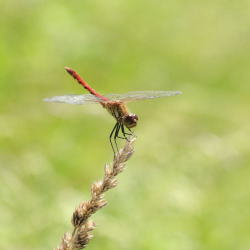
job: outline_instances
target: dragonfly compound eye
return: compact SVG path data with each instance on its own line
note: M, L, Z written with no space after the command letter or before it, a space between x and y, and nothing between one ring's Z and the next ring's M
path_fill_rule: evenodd
M124 124L127 128L131 128L136 126L137 125L138 117L138 116L134 114L130 114L130 115L125 116L124 120Z

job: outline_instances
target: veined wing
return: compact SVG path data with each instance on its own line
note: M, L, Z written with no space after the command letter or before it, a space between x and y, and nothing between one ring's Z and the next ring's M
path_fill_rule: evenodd
M76 95L72 94L73 95L56 96L49 98L45 98L44 101L47 102L53 102L64 103L73 104L77 104L82 105L80 104L95 103L101 102L103 101L99 98L93 95L89 94L80 95Z
M105 97L113 101L117 101L128 102L137 100L141 100L158 98L172 96L178 95L182 93L183 92L177 91L132 91L134 92L130 92L123 94L112 94L102 95ZM49 98L45 98L44 101L49 102L56 102L61 103L76 104L80 105L89 103L93 103L106 102L101 99L91 94L85 94L83 95L72 95L56 96Z
M183 93L179 91L133 91L125 94L111 94L103 95L106 97L114 101L120 101L127 102L137 100L151 99L165 97L173 96L178 95Z

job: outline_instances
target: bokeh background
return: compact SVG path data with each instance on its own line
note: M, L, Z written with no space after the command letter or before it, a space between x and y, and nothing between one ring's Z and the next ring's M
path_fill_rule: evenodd
M10 0L0 2L1 15L0 68L0 249L52 249L58 245L64 232L73 230L70 221L72 212L78 203L89 198L89 189L92 182L101 178L104 164L112 160L112 154L108 139L114 120L98 105L79 106L62 104L44 103L41 99L55 95L87 93L63 70L65 65L75 69L96 89L103 93L120 93L139 90L183 90L183 95L169 98L131 103L129 109L139 115L139 123L137 129L136 151L126 170L119 178L119 186L107 194L109 205L93 216L98 228L94 232L95 238L90 242L89 249L188 250L250 250L250 157L249 150L250 118L249 114L250 42L250 2L246 0L238 1L196 1L95 0L73 1Z

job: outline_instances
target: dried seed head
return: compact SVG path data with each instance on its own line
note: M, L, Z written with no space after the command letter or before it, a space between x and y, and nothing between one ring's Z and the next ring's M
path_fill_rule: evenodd
M72 220L71 220L74 227L80 226L81 225L87 220L89 216L88 209L88 202L83 202L79 204L79 205L75 210L72 217Z
M110 189L115 187L118 183L115 177L124 170L126 161L130 158L133 153L133 145L135 138L128 140L122 150L120 150L113 161L111 165L106 165L104 169L104 176L102 181L96 182L92 184L91 189L91 200L84 202L80 203L78 207L75 210L72 217L72 222L74 229L72 235L68 233L64 235L60 246L55 250L63 250L82 249L86 247L89 241L93 236L91 231L95 228L95 224L89 220L89 217L98 210L103 207L108 203L104 198L104 193Z
M81 249L85 248L89 241L89 240L93 238L92 231L95 227L95 224L91 221L87 221L86 224L79 228L77 232L76 236L73 243L74 249Z
M103 183L102 181L98 181L98 182L93 183L91 187L91 189L92 197L94 198L99 195L100 195L103 189Z
M70 233L65 233L62 239L61 244L61 245L54 249L57 250L68 250L70 249L71 235Z
M108 164L105 164L104 171L105 173L105 177L110 176L112 172L112 170Z

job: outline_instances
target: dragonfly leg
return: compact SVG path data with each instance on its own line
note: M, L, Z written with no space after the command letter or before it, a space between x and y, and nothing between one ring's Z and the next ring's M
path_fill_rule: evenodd
M127 137L123 137L118 135L117 138L122 139L128 140L128 138Z
M119 150L117 142L117 138L121 139L125 139L125 140L129 141L128 135L129 136L133 135L133 133L129 128L130 133L125 132L125 128L123 124L118 122L117 122L113 128L110 134L109 138L113 153L114 153L114 158L117 152L118 154ZM121 131L123 136L120 136L119 133Z
M124 138L125 136L127 141L128 139L126 135L130 136L134 136L134 134L130 128L127 129L131 132L129 133L128 134L125 130L125 128L123 124L122 127L122 132L124 136Z
M113 135L116 130L117 130L118 122L117 122L113 128L110 134L109 138L112 149L112 150L115 156L115 151L114 146L112 140Z
M134 135L133 131L129 128L127 129L130 131L130 135Z
M127 135L133 135L129 133L127 133L126 134L125 129L123 124L121 124L121 130L124 137L122 138L125 139L128 141L130 140L128 138Z
M127 129L131 132L130 133L126 133L131 136L135 137L137 136L133 133L135 132L133 131L129 128Z
M120 124L120 128L122 131L122 135L124 136L119 135L119 133L117 134L117 138L122 139L128 140L128 139L124 133L123 134L124 128L122 123ZM120 131L119 130L119 132L120 132Z
M117 126L115 131L114 140L117 152L119 152L119 149L117 143L117 138L119 138L118 134L119 136L120 127L121 129L121 124L119 123L117 123Z

